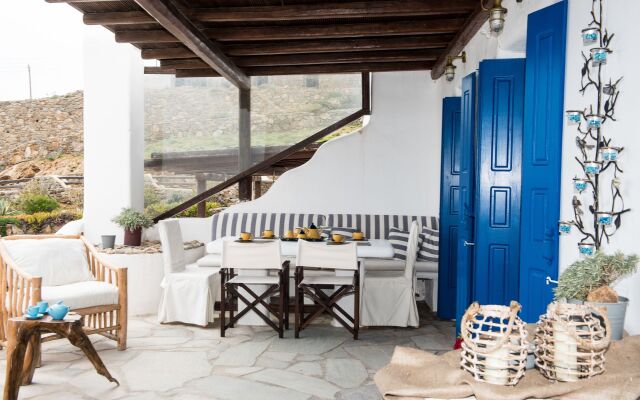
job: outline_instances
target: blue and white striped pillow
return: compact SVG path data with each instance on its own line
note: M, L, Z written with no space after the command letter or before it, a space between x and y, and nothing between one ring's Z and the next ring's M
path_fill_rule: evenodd
M417 260L422 261L438 262L439 254L439 232L440 231L424 227L422 231L419 236L420 243L418 251Z
M408 243L410 235L410 232L401 230L393 226L389 231L388 239L394 249L394 259L406 260L407 254Z

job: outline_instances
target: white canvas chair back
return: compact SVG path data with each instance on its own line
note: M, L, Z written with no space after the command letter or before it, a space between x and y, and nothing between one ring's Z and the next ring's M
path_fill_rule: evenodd
M410 228L410 232L409 239L407 245L406 261L405 270L405 278L412 280L414 279L415 271L415 265L417 257L418 244L419 234L419 227L417 222L413 221Z
M246 269L266 269L277 270L282 269L281 244L279 240L260 243L239 243L232 241L223 241L222 264L222 268Z
M185 254L183 240L178 219L167 219L159 222L159 235L163 254L164 268L165 276L172 273L184 271L186 265L185 258Z
M328 245L324 243L314 243L299 239L297 253L297 266L321 268L326 269L349 270L357 270L358 266L357 258L356 243L350 243L339 245Z

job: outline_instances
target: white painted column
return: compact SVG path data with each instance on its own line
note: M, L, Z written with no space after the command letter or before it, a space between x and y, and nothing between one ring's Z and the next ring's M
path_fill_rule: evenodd
M97 242L102 234L117 234L117 242L122 242L123 231L110 221L124 207L143 208L144 109L143 100L143 63L138 50L128 44L117 44L112 33L102 27L90 26L84 30L84 71L85 75L84 108L84 208L85 234L92 242Z

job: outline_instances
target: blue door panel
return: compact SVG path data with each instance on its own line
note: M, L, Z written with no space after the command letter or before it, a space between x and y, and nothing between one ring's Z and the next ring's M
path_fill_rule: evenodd
M522 195L522 219L520 269L520 300L523 305L521 316L526 322L535 322L553 297L551 287L546 285L546 276L557 279L558 273L558 256L557 223L559 219L560 202L564 82L567 2L563 1L529 15L528 23L523 150Z
M438 316L442 318L451 319L455 317L456 307L456 265L457 261L456 248L458 233L458 216L460 212L459 197L460 153L459 155L460 139L460 97L448 97L443 99L442 142L441 168L440 231L438 298Z
M477 105L477 80L475 72L463 78L462 83L461 116L460 149L460 172L458 196L459 211L458 218L458 238L455 251L457 255L456 266L457 275L456 296L456 327L458 332L461 317L473 298L472 291L474 254L473 247L467 244L474 242L474 226L475 222L474 213L475 161Z
M482 303L507 304L512 300L519 299L520 220L523 116L524 108L524 87L525 65L524 59L507 59L481 61L479 71L478 118L475 206L475 256L473 297Z

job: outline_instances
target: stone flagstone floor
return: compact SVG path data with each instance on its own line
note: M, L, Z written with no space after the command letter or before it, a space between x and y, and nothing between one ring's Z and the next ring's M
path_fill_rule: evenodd
M216 324L207 329L176 324L158 325L154 317L130 319L128 349L123 352L117 351L113 342L96 335L90 337L110 371L122 384L118 387L99 376L79 350L61 340L43 344L42 367L36 370L33 384L20 389L20 399L120 399L137 400L168 399L194 400L202 399L237 400L311 400L327 399L360 400L381 398L372 380L376 371L387 364L396 345L409 346L439 353L450 349L455 339L454 322L437 320L425 310L421 310L421 327L417 329L409 328L378 328L361 330L360 340L354 342L346 330L325 325L313 325L302 333L301 339L294 339L292 329L286 332L284 339L278 339L274 332L264 327L238 327L227 331L227 337L221 338ZM0 370L5 371L5 351L0 351Z

